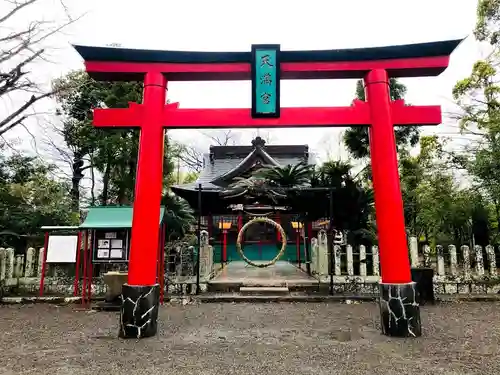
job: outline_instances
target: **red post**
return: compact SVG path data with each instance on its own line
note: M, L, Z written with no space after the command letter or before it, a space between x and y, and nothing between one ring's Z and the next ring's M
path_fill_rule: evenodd
M300 236L300 230L298 227L296 230L296 243L297 261L300 268L301 265L301 261Z
M238 230L238 234L241 230L243 225L243 216L241 212L239 214L238 212L237 222Z
M238 233L240 232L243 226L243 216L242 212L239 212L238 215L237 219L237 223ZM242 246L244 242L244 238L242 238Z
M88 263L87 268L87 287L86 300L89 306L90 306L91 302L92 292L93 270L93 266L92 259L93 250L92 246L94 234L96 232L89 231L88 234L89 241L90 245L88 251L88 255L87 259Z
M74 294L75 298L78 294L79 290L79 275L81 255L80 253L81 249L81 241L82 239L81 232L78 232L77 237L78 237L77 241L76 258L75 270L74 289Z
M365 78L366 94L371 114L372 128L370 132L370 147L378 236L379 244L382 282L390 284L402 284L411 282L411 276L405 227L403 206L400 185L395 137L391 115L391 102L389 92L389 85L387 72L381 68L369 72Z
M92 295L93 270L92 255L92 253L90 253L88 259L89 263L88 268L88 285L87 283L88 288L87 295L87 300L90 307Z
M145 74L144 87L144 121L141 129L140 136L136 178L131 240L128 279L128 284L138 286L152 286L156 283L157 248L158 244L160 208L163 183L164 132L162 119L166 98L166 88L167 82L165 76L159 72L149 72Z
M45 232L44 245L44 249L43 256L41 273L40 277L39 294L41 296L43 296L44 292L44 284L46 268L46 263L48 250L49 234L48 232Z
M281 219L279 211L276 216L276 222L277 224L281 224ZM277 241L280 242L281 240L281 235L280 231L277 231Z
M223 229L223 239L222 258L222 264L224 267L227 262L227 230L225 229Z
M89 231L86 230L84 233L84 244L83 265L83 269L82 276L83 274L82 289L82 305L85 304L86 297L87 293L87 271L88 255L89 243L88 245L89 239Z

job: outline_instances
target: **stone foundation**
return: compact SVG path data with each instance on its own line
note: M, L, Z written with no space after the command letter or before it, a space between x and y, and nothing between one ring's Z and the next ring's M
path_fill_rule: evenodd
M158 284L150 286L136 286L124 284L122 288L122 303L120 313L120 328L119 337L124 338L134 338L139 339L154 336L157 332L157 321L159 305L160 288Z
M380 295L379 299L381 318L381 328L384 335L395 337L417 337L421 336L421 322L419 305L417 299L417 295L416 282L404 284L390 284L380 283Z

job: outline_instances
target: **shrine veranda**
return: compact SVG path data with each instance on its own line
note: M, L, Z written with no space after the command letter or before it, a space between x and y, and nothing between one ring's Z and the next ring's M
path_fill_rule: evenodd
M391 101L388 86L389 78L432 76L440 75L449 65L450 55L462 40L447 41L398 46L358 49L311 51L281 51L280 45L254 45L250 52L189 52L138 50L118 48L74 46L85 61L86 70L93 78L101 80L144 80L144 99L142 104L131 103L129 109L95 109L93 125L103 127L137 127L141 129L131 236L128 281L122 288L123 299L120 317L120 337L148 337L156 334L160 291L158 281L158 241L160 230L158 223L163 177L164 129L235 128L263 128L357 126L369 126L370 146L381 271L380 304L382 333L391 336L416 337L421 335L420 313L415 283L412 279L404 220L393 127L409 125L437 125L441 123L441 110L439 106L406 106L402 100ZM285 108L280 106L280 82L284 79L339 79L344 78L364 79L367 102L357 100L349 107L329 107ZM182 109L178 103L165 104L168 81L209 81L213 80L250 80L252 84L252 102L250 108L234 109ZM201 232L198 236L201 245Z

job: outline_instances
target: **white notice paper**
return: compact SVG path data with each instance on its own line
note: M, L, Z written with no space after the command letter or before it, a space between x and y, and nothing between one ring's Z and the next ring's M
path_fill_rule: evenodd
M76 255L78 244L78 236L74 235L66 236L62 236L50 235L49 238L48 245L47 260L46 258L47 263L75 263L76 259Z
M123 247L123 241L120 239L112 239L111 242L111 248L116 249L122 249Z
M97 258L109 258L109 250L98 249L97 256Z
M123 253L121 249L112 249L111 252L111 256L109 257L114 258L122 258L122 255Z
M106 239L107 240L98 240L98 248L109 248L110 244L110 241Z
M117 233L115 232L108 232L110 233L105 233L105 238L108 239L113 239L117 237Z

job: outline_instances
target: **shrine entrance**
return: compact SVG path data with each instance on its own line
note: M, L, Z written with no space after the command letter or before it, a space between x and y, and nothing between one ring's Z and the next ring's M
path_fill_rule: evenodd
M131 239L128 281L123 287L123 299L120 317L120 336L125 337L148 337L156 334L160 287L157 281L158 225L163 178L164 129L296 127L369 126L369 135L381 271L380 304L382 333L392 336L421 336L420 314L415 286L411 276L393 126L420 125L437 125L441 123L441 110L439 106L405 106L404 100L392 101L389 94L389 78L437 76L448 67L450 55L462 40L451 40L431 43L360 49L309 51L281 51L279 45L253 45L251 52L183 52L76 46L77 50L84 59L87 71L93 78L101 80L135 80L144 82L143 104L131 103L128 109L95 109L93 125L103 127L137 127L141 129ZM166 104L167 81L207 81L211 80L250 80L252 84L252 108L232 109L181 109L178 104ZM282 79L342 79L364 79L367 101L354 101L351 107L326 107L280 108L280 83Z

